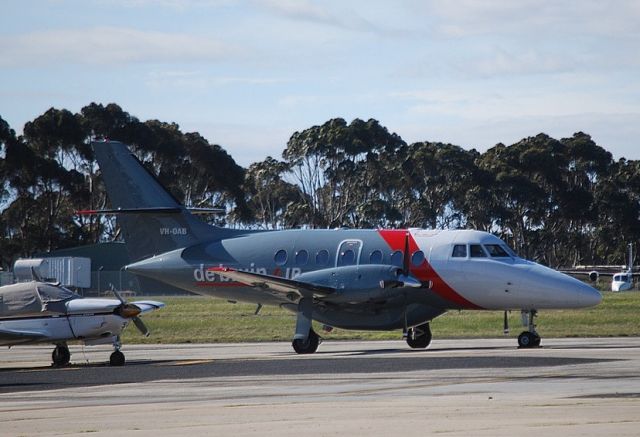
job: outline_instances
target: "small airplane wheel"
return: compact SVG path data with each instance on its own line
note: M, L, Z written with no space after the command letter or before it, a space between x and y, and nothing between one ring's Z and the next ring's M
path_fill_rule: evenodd
M110 365L113 366L123 366L125 363L125 358L124 354L120 351L114 351L110 356Z
M296 353L301 354L310 354L316 352L320 342L320 338L316 332L311 328L307 340L295 339L293 340L292 345Z
M52 353L52 361L55 366L64 366L70 363L70 351L66 345L57 345L54 349Z

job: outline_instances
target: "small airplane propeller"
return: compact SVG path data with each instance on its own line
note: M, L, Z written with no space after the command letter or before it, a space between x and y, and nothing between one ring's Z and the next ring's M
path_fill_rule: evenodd
M142 310L139 307L132 303L128 303L111 284L111 290L116 297L122 304L116 309L117 314L124 318L131 319L136 327L141 333L143 336L147 337L151 334L148 329L144 323L138 316Z

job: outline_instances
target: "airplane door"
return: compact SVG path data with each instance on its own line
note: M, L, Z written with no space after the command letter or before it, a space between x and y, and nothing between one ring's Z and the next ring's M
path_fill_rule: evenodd
M362 241L358 240L346 240L341 242L338 248L336 259L336 267L352 265L358 264L362 245Z

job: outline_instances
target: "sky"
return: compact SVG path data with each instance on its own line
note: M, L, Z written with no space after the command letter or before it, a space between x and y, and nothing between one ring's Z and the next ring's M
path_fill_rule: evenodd
M542 132L559 139L583 130L617 158L640 159L640 1L608 0L553 1L509 0L398 0L394 1L228 0L3 0L0 15L0 115L19 134L25 124L52 107L76 112L89 103L116 103L139 120L156 119L179 124L183 132L197 131L211 143L222 145L243 167L269 156L279 158L292 134L339 116L349 121L373 118L406 141L442 141L482 151L498 143L510 144Z

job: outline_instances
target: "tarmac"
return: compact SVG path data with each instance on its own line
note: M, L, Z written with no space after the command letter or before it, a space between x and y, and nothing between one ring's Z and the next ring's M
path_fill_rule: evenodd
M538 436L542 435L583 436L640 436L640 338L545 339L537 349L518 349L512 339L434 340L429 350L410 350L403 341L325 341L314 355L295 355L289 343L202 344L174 345L124 345L127 363L123 368L106 366L111 349L104 346L91 347L71 346L72 365L62 368L50 367L51 346L18 346L0 351L0 436L60 435L195 436L393 435Z

